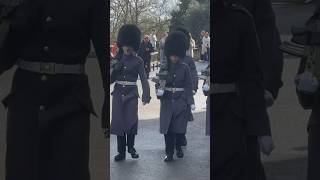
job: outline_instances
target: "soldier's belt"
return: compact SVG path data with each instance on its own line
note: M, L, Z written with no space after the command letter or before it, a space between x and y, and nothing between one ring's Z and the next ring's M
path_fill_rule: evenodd
M124 81L116 81L115 83L126 86L131 85L136 85L136 82Z
M17 66L21 69L33 72L44 74L82 74L85 72L85 68L83 64L68 65L64 64L60 64L43 62L32 62L23 60L19 60Z
M238 90L236 83L220 84L214 83L216 84L212 84L210 88L210 92L213 94L231 93L237 92Z
M180 92L184 91L184 88L172 88L166 87L165 89L166 91L175 92Z

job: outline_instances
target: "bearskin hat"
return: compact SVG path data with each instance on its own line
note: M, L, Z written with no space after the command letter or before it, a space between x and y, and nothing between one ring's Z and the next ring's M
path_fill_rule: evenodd
M188 40L189 43L191 40L190 33L186 28L182 27L178 27L174 29L174 31L178 31L183 32L186 36ZM189 44L188 45L189 47Z
M141 39L141 32L139 28L135 25L131 24L126 24L121 27L118 33L117 43L120 48L124 46L132 47L135 51L138 51L140 45Z
M172 56L170 55L175 55L182 58L185 57L187 49L189 44L188 40L183 32L177 31L173 31L175 32L170 33L166 39L164 47L164 52L167 57Z

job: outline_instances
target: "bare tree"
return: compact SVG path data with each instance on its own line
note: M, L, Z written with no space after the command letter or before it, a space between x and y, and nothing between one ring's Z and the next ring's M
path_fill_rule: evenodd
M142 29L143 33L148 33L154 29L157 29L157 32L162 31L168 26L166 26L169 22L170 12L168 6L168 0L110 0L110 30L111 40L116 40L116 35L121 25L130 23L131 24L136 24Z

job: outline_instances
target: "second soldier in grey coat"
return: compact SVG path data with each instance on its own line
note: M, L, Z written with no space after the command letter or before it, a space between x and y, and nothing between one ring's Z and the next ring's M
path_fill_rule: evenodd
M197 91L198 87L199 80L198 79L198 74L195 63L194 59L192 58L188 52L188 51L190 47L190 42L188 45L188 48L186 52L186 56L183 59L183 63L184 63L189 66L191 77L192 87L193 95L195 95ZM175 31L179 31L184 33L189 43L191 40L190 32L186 29L183 27L177 27L175 30ZM178 139L176 143L178 147L179 146L186 146L187 144L187 140L186 135L185 135L180 138L182 139ZM190 116L189 121L193 121L193 115L191 111L191 109L189 106L189 114Z
M189 112L189 106L194 110L195 109L193 96L192 89L192 85L190 71L189 67L183 61L184 56L185 58L186 51L188 47L188 43L187 39L183 33L178 31L172 33L167 37L164 48L165 54L168 60L168 71L167 82L165 90L159 89L157 87L156 93L161 102L160 111L160 133L164 134L166 147L166 152L165 163L173 160L175 141L183 136L186 132L187 127L187 123L190 117ZM183 158L183 152L180 145L177 148L177 155L179 158Z
M139 75L143 90L142 101L144 105L150 102L150 89L142 59L135 54L139 48L140 40L140 30L134 25L125 25L119 30L118 39L119 46L123 51L123 55L120 55L119 62L121 67L118 71L114 71L115 83L114 90L112 93L113 98L112 103L112 111L111 134L117 135L118 149L119 154L115 157L115 161L125 160L126 144L128 147L128 152L131 154L132 158L138 158L139 156L136 152L134 145L135 135L137 134L138 122L138 103L139 95L136 83Z

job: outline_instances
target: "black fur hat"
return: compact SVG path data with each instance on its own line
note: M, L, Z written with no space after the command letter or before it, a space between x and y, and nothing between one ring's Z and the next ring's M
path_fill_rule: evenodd
M179 31L183 32L186 36L188 40L189 43L191 39L189 32L190 33L186 28L182 27L177 27L177 29L176 27L174 31ZM188 45L189 47L189 44Z
M117 43L120 48L124 46L132 47L135 51L138 51L140 45L141 39L141 32L139 28L135 25L131 24L126 24L121 27L118 33Z
M166 39L164 47L164 52L167 57L172 56L170 55L175 55L181 58L185 57L189 44L188 40L183 32L177 31L173 31L175 32L170 33Z

